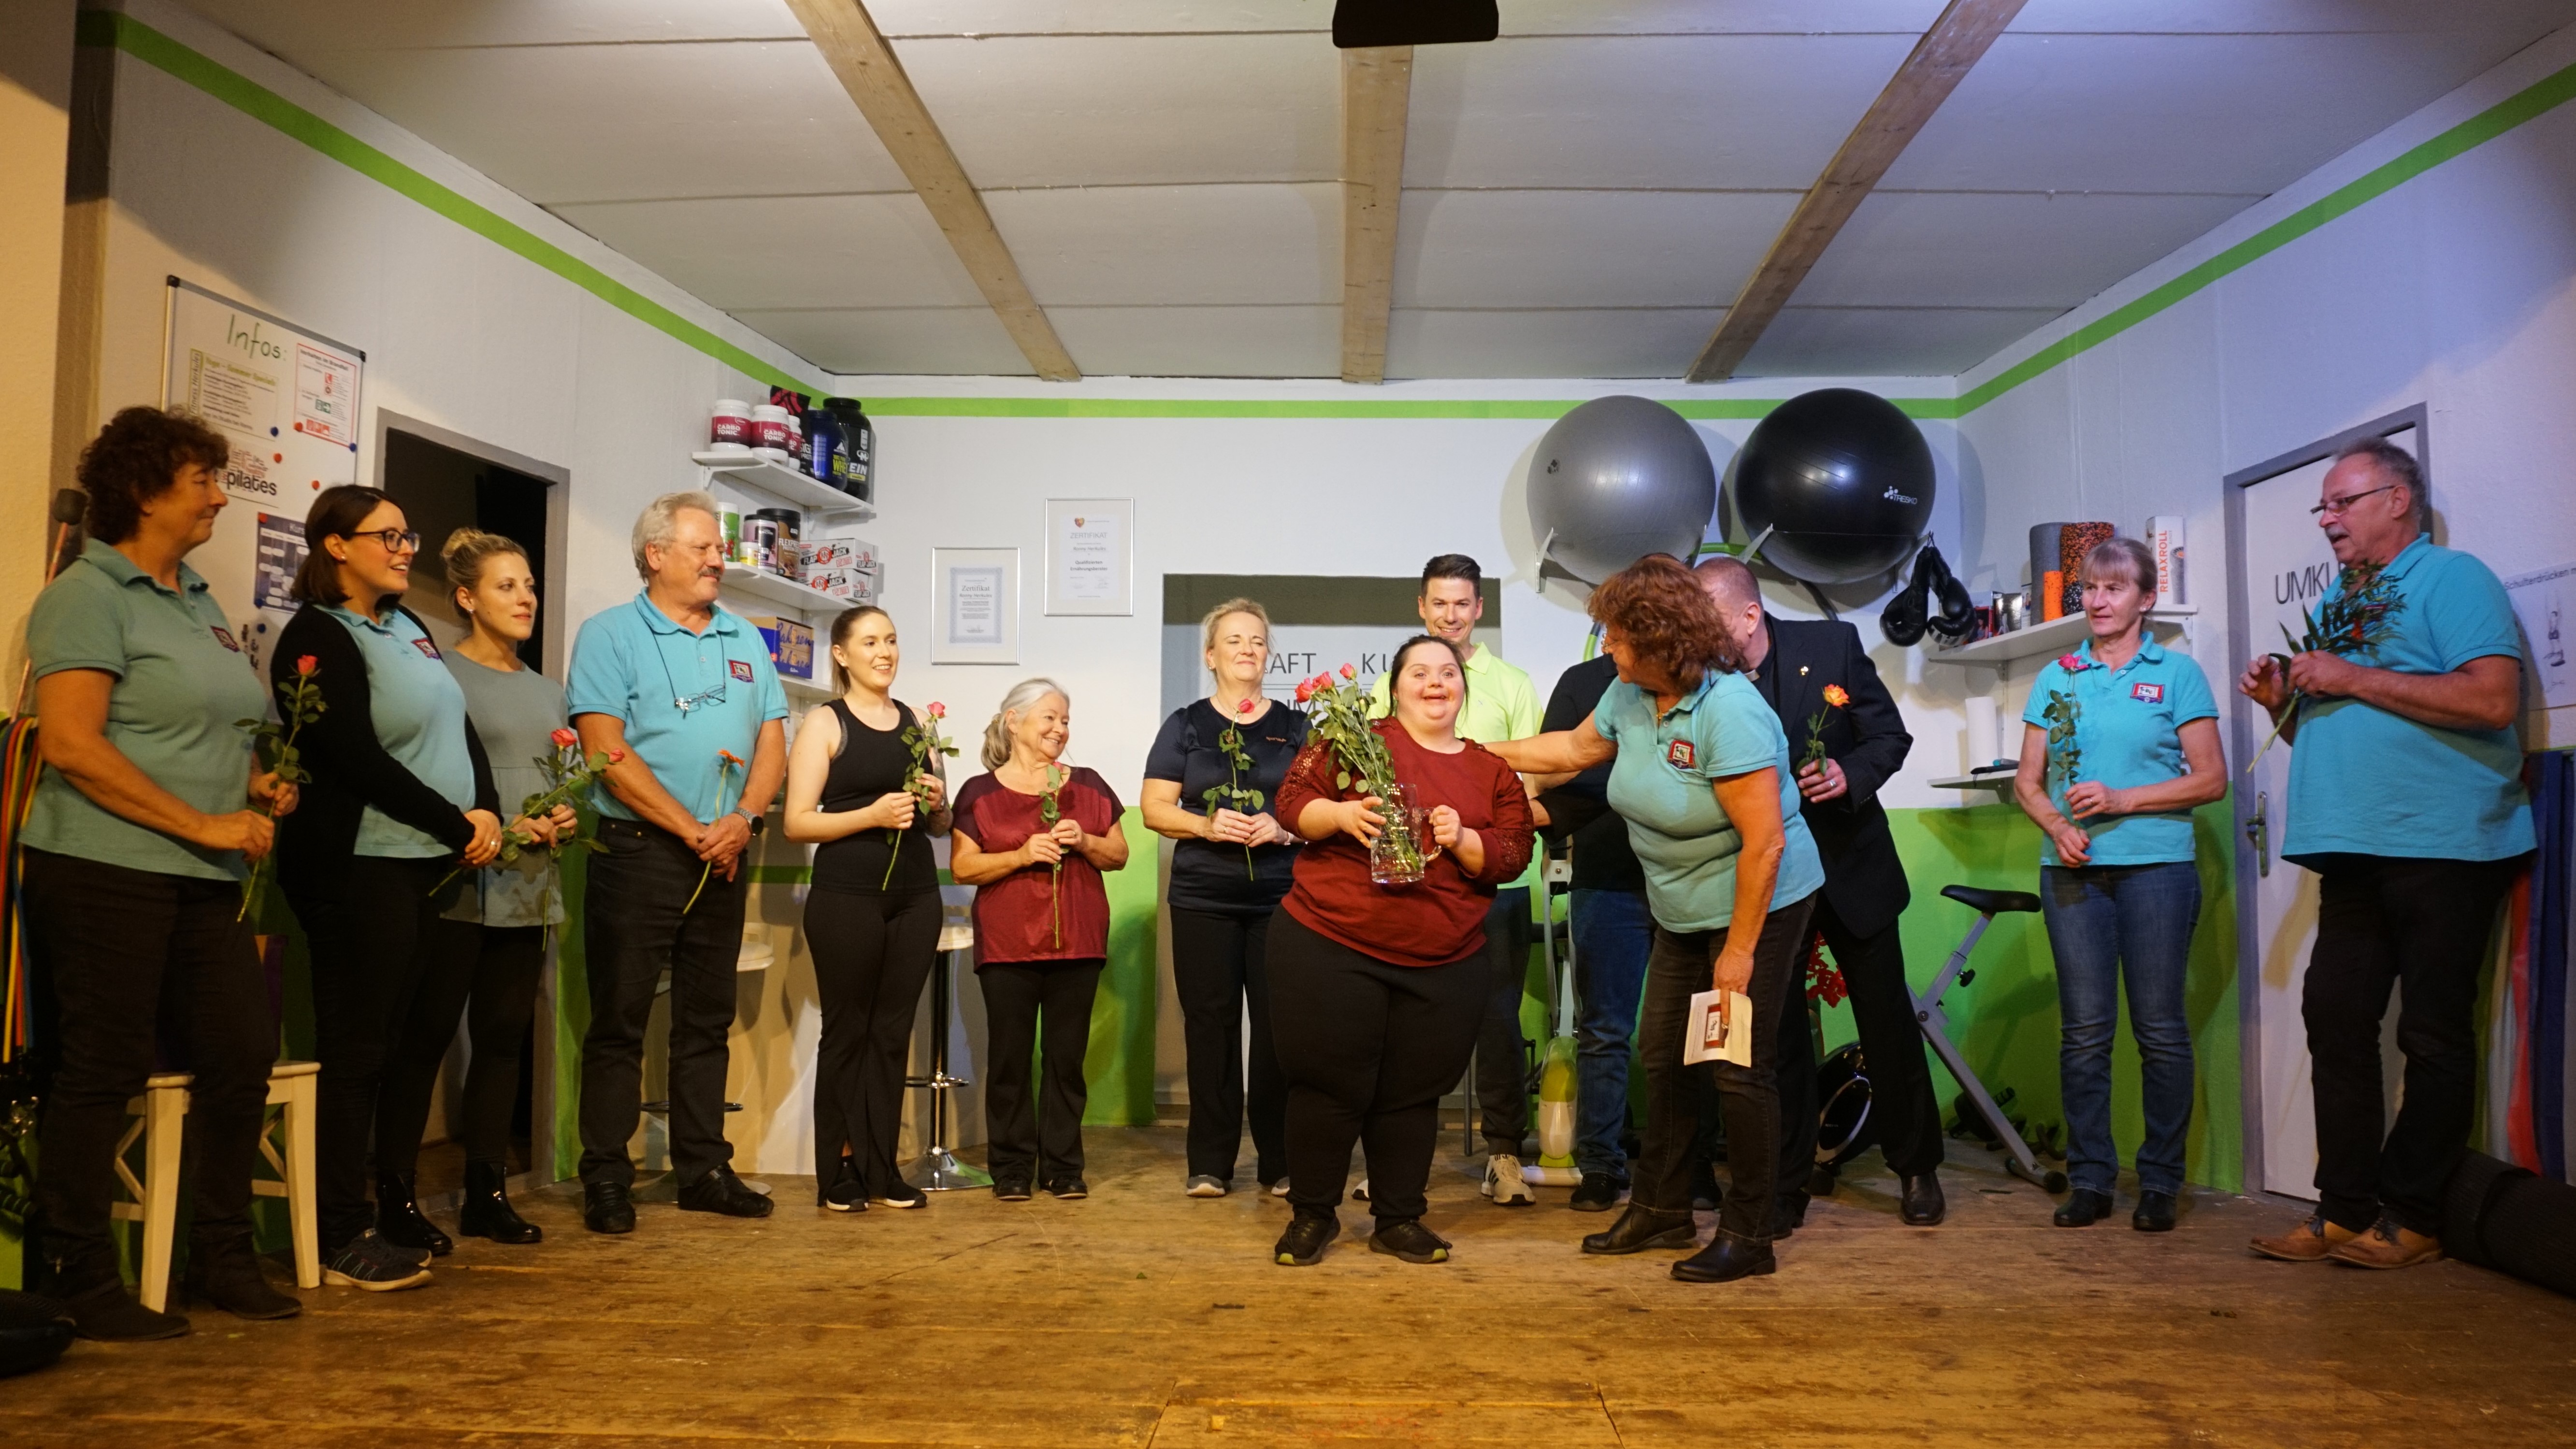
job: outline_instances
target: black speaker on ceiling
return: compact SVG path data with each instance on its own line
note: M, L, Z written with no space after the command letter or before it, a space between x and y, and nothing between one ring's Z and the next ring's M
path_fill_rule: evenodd
M1344 49L1493 41L1500 31L1496 0L1336 0L1332 31L1334 46Z

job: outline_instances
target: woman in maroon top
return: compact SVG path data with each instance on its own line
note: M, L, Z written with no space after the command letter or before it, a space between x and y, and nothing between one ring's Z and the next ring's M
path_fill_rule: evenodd
M1320 736L1302 750L1274 801L1275 815L1311 844L1298 854L1293 885L1270 929L1268 953L1274 1045L1289 1083L1285 1140L1295 1216L1273 1253L1280 1265L1312 1266L1339 1232L1338 1213L1355 1141L1366 1144L1375 1229L1370 1248L1417 1264L1446 1261L1449 1244L1421 1224L1440 1094L1459 1079L1474 1045L1489 984L1483 928L1497 886L1520 875L1532 849L1532 817L1521 782L1497 757L1454 733L1468 689L1461 659L1446 641L1424 634L1408 641L1394 656L1391 717L1374 725L1389 746L1396 776L1428 807L1437 852L1417 884L1391 888L1371 882L1367 855L1384 822L1377 797L1334 787L1342 768Z
M1122 805L1107 783L1090 769L1057 765L1069 737L1069 698L1051 681L1039 677L1013 687L987 729L981 756L987 771L958 792L953 815L951 871L956 883L978 887L973 906L977 969L988 1020L987 1129L995 1196L1006 1201L1027 1201L1034 1181L1056 1198L1087 1196L1080 1125L1087 1099L1084 1065L1093 998L1106 958L1109 912L1101 872L1123 868L1130 850L1121 829ZM1033 1046L1042 1053L1040 1103L1029 1090ZM1058 816L1051 828L1044 819L1051 784Z

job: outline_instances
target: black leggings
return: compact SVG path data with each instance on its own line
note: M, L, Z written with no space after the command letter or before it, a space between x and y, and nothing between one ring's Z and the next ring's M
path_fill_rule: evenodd
M350 858L332 889L315 890L310 882L281 881L306 933L310 957L316 1057L321 1067L317 1087L315 1176L322 1254L326 1259L373 1224L368 1184L370 1135L397 1136L382 1114L387 1080L426 979L441 972L465 972L466 963L439 956L436 928L443 904L454 900L455 886L432 892L452 870L453 860L362 856ZM419 1123L410 1128L416 1149Z
M1316 933L1282 909L1273 915L1268 954L1274 1043L1289 1084L1285 1122L1292 1204L1301 1209L1332 1209L1342 1201L1354 1144L1365 1145L1373 1216L1390 1221L1421 1217L1438 1126L1438 1098L1461 1079L1475 1044L1493 978L1490 957L1483 951L1440 967L1405 967L1379 960Z
M1033 1178L1042 1184L1080 1176L1085 1164L1081 1125L1087 1102L1086 1058L1093 1000L1105 960L1096 959L984 963L977 969L988 1025L986 1108L989 1171L997 1180ZM1040 1059L1038 1091L1031 1092L1032 1057Z
M936 888L893 894L867 894L816 887L807 896L803 928L814 963L822 1015L813 1106L817 1195L832 1187L845 1147L869 1196L883 1198L901 1184L897 1158L906 1071L916 1012L935 959L943 908Z
M522 1046L531 1023L543 963L544 926L496 927L443 918L433 928L430 960L381 1087L376 1146L377 1169L391 1173L415 1172L436 1081L463 1016L467 1024L470 1055L462 1096L463 1140L468 1161L507 1165L520 1074Z
M1231 1181L1235 1176L1248 1106L1257 1180L1267 1185L1287 1174L1284 1145L1286 1084L1273 1046L1265 955L1271 914L1242 915L1173 907L1170 911L1174 984L1183 1014L1190 1107L1187 1137L1187 1171ZM1242 1031L1247 1010L1251 1027L1248 1049Z

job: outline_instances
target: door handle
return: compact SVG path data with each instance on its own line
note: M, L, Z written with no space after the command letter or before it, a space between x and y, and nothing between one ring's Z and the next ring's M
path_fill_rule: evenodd
M2268 796L2266 792L2258 792L2256 807L2244 826L2245 836L2257 853L2258 877L2268 878L2270 859L2268 845Z

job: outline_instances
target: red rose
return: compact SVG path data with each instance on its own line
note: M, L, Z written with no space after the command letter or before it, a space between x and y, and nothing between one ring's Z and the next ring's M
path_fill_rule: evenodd
M934 701L929 704L926 711L929 717L935 720L944 718L947 712L943 703Z
M1345 663L1340 670L1341 677L1347 681L1355 681L1357 676L1356 667L1349 663Z
M299 676L308 677L315 673L318 668L318 657L307 654L299 657L296 662L296 672Z
M1254 707L1254 701L1250 698L1246 698L1237 705L1237 713L1247 715L1251 713Z
M608 754L609 763L613 765L623 762L626 757L626 752L621 749L612 749Z
M2069 653L2059 657L2056 662L2062 669L2068 672L2079 672L2087 667L2083 660L2073 653Z
M567 726L553 730L550 737L553 744L560 749L572 748L578 744L578 735Z
M1310 702L1315 692L1315 681L1309 679L1298 684L1294 692L1294 702L1301 705Z

